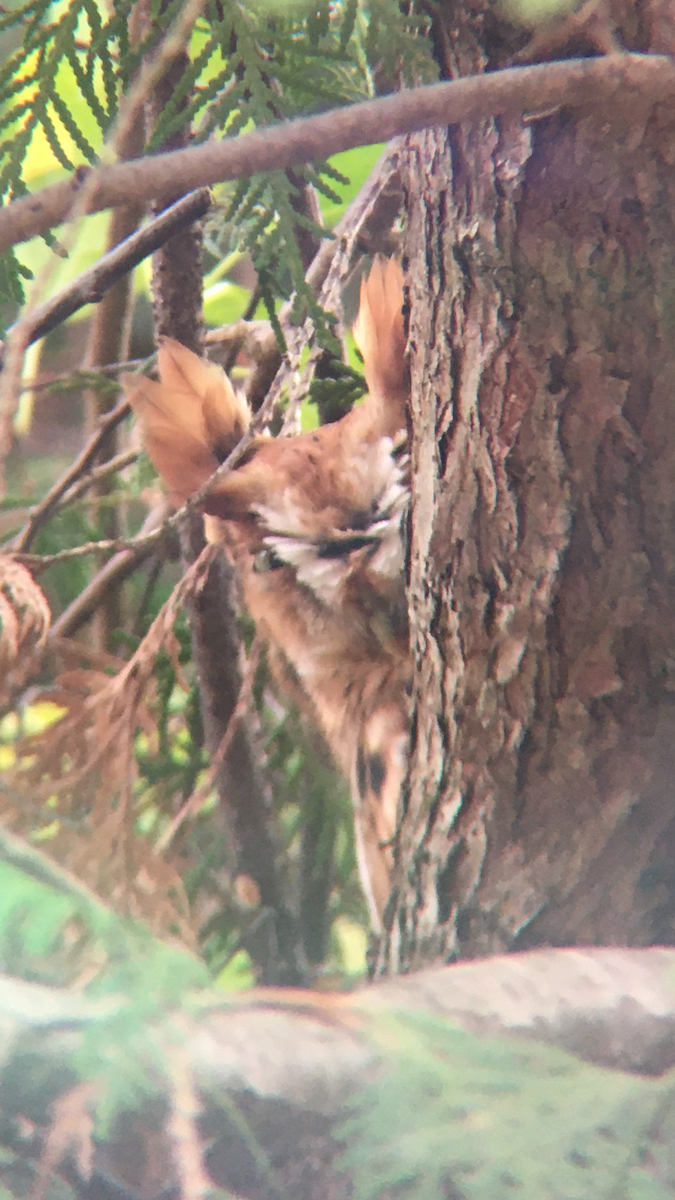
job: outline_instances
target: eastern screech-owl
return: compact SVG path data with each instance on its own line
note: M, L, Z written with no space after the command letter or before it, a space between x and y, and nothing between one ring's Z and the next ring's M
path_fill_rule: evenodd
M208 535L224 540L241 574L247 606L271 650L278 678L303 698L352 787L360 871L374 926L379 929L390 888L391 850L400 791L407 770L410 662L404 588L402 526L408 502L405 407L409 391L400 266L394 261L377 260L361 287L360 306L354 333L363 357L368 393L363 403L338 422L288 438L258 437L233 471L215 485L201 506L208 517ZM202 486L234 447L251 419L245 401L235 394L224 372L168 338L159 348L160 382L128 376L123 380L149 454L175 502L180 503Z

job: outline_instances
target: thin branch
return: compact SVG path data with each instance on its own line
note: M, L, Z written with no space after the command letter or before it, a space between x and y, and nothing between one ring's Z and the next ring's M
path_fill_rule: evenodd
M123 553L139 552L143 558L168 532L176 530L180 523L199 506L217 483L234 469L256 436L253 432L247 432L228 458L214 473L198 492L194 493L183 506L159 524L152 522L150 526L145 521L142 531L134 537L126 539L97 539L47 555L32 554L23 551L5 548L4 552L33 571L39 571L56 564L96 553L118 551ZM266 409L263 422L256 422L256 428L270 419L271 411Z
M179 229L194 222L206 214L211 206L211 196L208 188L201 188L182 198L104 255L90 268L82 273L50 300L31 309L28 314L29 327L25 344L30 345L45 335L86 304L98 303L111 286L159 248Z
M80 390L86 386L92 386L99 382L98 376L106 377L122 371L132 371L144 365L149 366L154 356L130 359L109 364L99 364L90 368L79 368L54 374L49 372L21 381L21 392L35 392L49 390L55 388L59 391L67 391Z
M61 478L57 481L39 504L30 511L27 522L23 528L16 536L9 547L5 548L5 552L14 551L18 556L20 552L27 550L39 529L43 526L65 493L71 489L96 459L100 447L110 433L130 413L130 405L125 399L100 420L98 428L75 461Z
M243 347L251 357L255 358L259 355L261 346L265 350L269 341L269 337L273 335L271 323L267 319L251 320L240 318L231 323L207 331L204 338L204 344L208 346L212 345L230 348L234 345L239 352Z
M218 774L225 760L233 740L237 725L250 709L253 701L253 685L260 658L260 644L254 640L245 663L238 700L230 715L220 742L217 748L210 757L210 765L203 780L193 791L175 815L167 828L157 840L155 847L157 853L164 854L181 826L188 817L197 814L216 784Z
M149 550L160 540L162 536L173 524L170 518L160 527L154 527L151 533L138 535L134 538L104 538L93 540L49 554L42 555L20 552L8 554L13 560L20 563L30 569L32 573L37 573L54 565L86 557L92 554L103 554L113 552L140 551Z
M118 586L135 571L140 564L152 553L155 546L164 534L169 523L164 521L169 504L164 500L148 514L141 533L133 542L110 559L62 614L52 626L48 638L49 644L58 639L72 636L91 616L101 602L108 588Z
M508 69L414 89L281 124L272 128L97 169L78 168L71 178L24 198L19 198L0 211L0 252L22 241L48 231L68 218L86 187L86 212L94 212L141 199L161 199L175 194L178 187L188 189L327 158L336 153L438 125L488 118L506 113L538 112L564 105L579 108L620 97L625 106L670 98L675 91L675 65L667 56L624 54L602 58L569 60Z
M59 506L61 508L71 504L90 488L132 465L138 459L138 452L134 450L127 450L120 453L96 467L80 478L65 494Z

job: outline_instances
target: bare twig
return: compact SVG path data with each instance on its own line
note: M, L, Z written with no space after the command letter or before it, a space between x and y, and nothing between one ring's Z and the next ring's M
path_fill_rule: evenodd
M54 374L47 372L45 374L21 380L21 392L37 392L56 388L63 391L77 390L95 383L98 376L106 377L122 371L131 371L138 367L151 364L152 356L143 358L131 359L108 364L98 364L89 368L79 368Z
M260 657L260 644L255 640L247 657L238 700L230 716L219 745L210 758L210 766L202 783L192 792L156 843L155 848L158 853L164 853L174 838L178 830L188 817L197 813L208 797L215 784L218 774L231 746L238 722L248 711L252 703L253 684Z
M141 549L146 545L151 546L158 539L154 534L151 540L138 535L136 539L102 538L47 555L33 554L20 550L14 551L12 542L0 547L0 552L36 572L58 563L84 557L90 554L126 549ZM45 509L38 512L41 506L37 506L24 530L30 529L32 539L40 528L55 512L72 503L92 487L134 463L138 456L137 451L130 450L119 454L83 475L71 488L64 492ZM21 532L16 535L17 539L23 536Z
M120 453L91 470L81 477L65 495L58 507L64 507L72 503L88 490L118 472L133 464L138 459L138 452L134 450L127 450Z
M212 202L208 188L200 188L179 200L135 233L106 253L90 268L82 273L50 300L30 310L26 345L33 344L86 304L97 303L112 285L155 251L180 228L190 224L207 213Z
M222 346L229 349L235 346L238 352L240 348L244 347L249 355L255 359L266 350L270 336L274 336L271 324L268 320L247 320L242 318L227 325L221 326L206 332L204 339L205 346Z
M21 552L9 554L7 556L29 568L35 574L54 565L93 555L113 552L150 550L161 538L164 532L171 528L173 523L171 517L159 527L154 527L150 534L141 533L133 538L103 538L93 540L49 554L41 555Z
M71 178L28 197L17 199L0 211L0 252L19 242L45 232L67 219L85 186L87 190L86 211L93 212L127 203L129 197L162 199L175 193L178 187L186 189L249 176L262 171L304 164L345 150L438 125L561 106L585 107L621 96L623 103L632 98L638 103L669 99L675 91L675 65L667 56L624 54L602 58L569 60L508 69L401 92L244 135L88 171L79 168Z
M10 549L19 557L20 553L27 550L39 529L43 526L62 498L76 483L96 459L101 445L112 431L130 412L129 402L124 400L101 419L98 428L80 454L62 477L53 486L44 498L30 513L27 523L12 541Z
M166 529L165 519L169 503L164 501L148 514L141 533L134 541L109 560L74 601L66 609L52 626L48 641L71 636L91 617L108 588L119 586L150 555Z

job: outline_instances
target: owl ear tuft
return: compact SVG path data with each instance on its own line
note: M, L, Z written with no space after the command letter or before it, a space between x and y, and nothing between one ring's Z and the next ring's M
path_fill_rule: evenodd
M403 313L403 276L400 264L396 259L376 258L368 275L361 282L359 313L352 331L364 361L364 370L371 406L379 412L383 432L391 435L405 425L405 404L409 394L409 373L406 352L407 341Z
M236 445L249 424L249 411L245 401L237 395L221 367L202 359L173 339L165 338L158 350L159 381L128 374L121 376L121 383L139 422L145 448L174 501L180 504L201 487Z

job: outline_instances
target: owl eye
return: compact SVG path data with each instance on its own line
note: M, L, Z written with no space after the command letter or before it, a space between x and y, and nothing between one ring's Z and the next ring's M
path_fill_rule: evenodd
M345 557L355 550L362 549L373 544L379 539L371 535L357 533L351 536L346 534L340 537L334 537L323 540L317 547L317 557L325 559L332 559Z
M275 571L281 568L285 565L281 558L270 548L265 548L257 553L253 559L252 570L258 574Z

